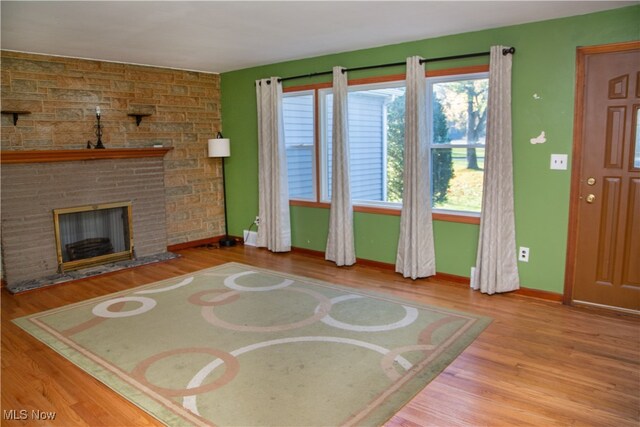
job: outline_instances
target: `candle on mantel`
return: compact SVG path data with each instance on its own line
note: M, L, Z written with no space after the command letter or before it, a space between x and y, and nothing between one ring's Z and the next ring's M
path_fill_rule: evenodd
M101 113L100 108L98 105L96 108L96 115L99 117Z

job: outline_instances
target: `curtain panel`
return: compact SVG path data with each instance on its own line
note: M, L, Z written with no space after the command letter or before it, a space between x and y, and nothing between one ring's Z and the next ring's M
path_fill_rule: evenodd
M414 56L407 59L405 108L404 184L399 238L395 271L413 279L431 276L436 273L436 266L432 222L430 176L430 152L427 133L426 92L426 83L424 65L420 63L421 57Z
M353 213L350 188L349 169L348 113L348 91L347 74L342 67L333 67L333 94L332 163L331 204L328 236L325 255L326 259L334 262L339 266L352 265L356 261L354 244L353 221Z
M492 46L490 60L488 109L486 139L484 183L482 202L482 209L476 266L471 278L472 288L488 294L512 291L519 288L515 231L512 159L511 87L512 54L503 55L504 46Z
M274 252L285 252L291 250L291 237L286 156L282 107L282 86L277 77L256 81L257 111L258 125L259 169L259 212L260 224L258 228L257 247L265 247Z

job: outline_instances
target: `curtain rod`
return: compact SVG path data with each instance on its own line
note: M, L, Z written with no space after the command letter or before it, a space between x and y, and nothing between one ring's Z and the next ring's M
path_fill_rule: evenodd
M477 52L479 53L474 53L450 56L425 59L420 60L421 64L432 62L461 59L491 55L490 52ZM371 69L405 65L407 62L397 62L395 63L391 63L343 69L343 73L349 71L355 71ZM302 78L307 78L324 75L332 74L333 70L329 71L325 71L293 76L278 79L279 82ZM502 49L503 55L511 54L515 54L515 48L513 47ZM270 85L270 80L266 82Z

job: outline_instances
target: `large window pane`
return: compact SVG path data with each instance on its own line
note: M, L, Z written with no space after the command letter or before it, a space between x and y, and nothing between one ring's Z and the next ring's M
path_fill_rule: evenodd
M471 212L480 212L481 207L484 161L484 148L486 136L488 81L486 74L460 78L456 76L430 79L429 94L432 101L431 115L432 195L434 208Z
M404 138L404 96L405 88L397 84L369 85L364 88L350 91L348 97L348 119L349 129L351 193L353 201L374 202L399 202L401 193L402 161ZM327 90L323 95L323 138L325 143L324 156L324 189L323 194L325 201L331 198L331 168L333 104L332 94Z
M488 86L488 78L482 78L470 79L442 82L437 82L432 85L434 102L440 104L447 123L448 132L445 138L434 138L434 143L446 143L446 138L453 144L485 144ZM436 113L433 115L434 124L437 119Z
M312 92L304 92L291 95L287 94L283 98L283 110L285 142L287 158L289 194L289 199L315 200L314 179L314 97Z
M467 212L480 212L481 207L483 184L484 148L475 148L479 169L471 169L467 167L468 148L437 148L432 150L433 202L434 208Z

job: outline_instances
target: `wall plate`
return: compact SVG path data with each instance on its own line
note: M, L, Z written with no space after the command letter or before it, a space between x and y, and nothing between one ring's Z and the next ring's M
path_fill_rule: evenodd
M550 167L550 169L555 170L567 170L568 159L568 155L566 154L551 154Z

